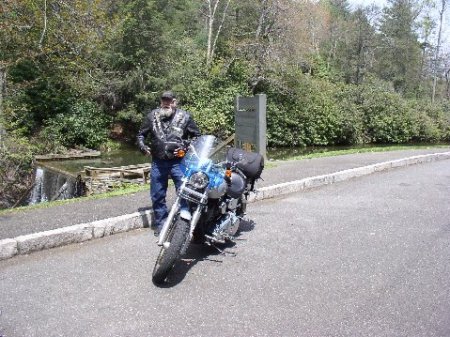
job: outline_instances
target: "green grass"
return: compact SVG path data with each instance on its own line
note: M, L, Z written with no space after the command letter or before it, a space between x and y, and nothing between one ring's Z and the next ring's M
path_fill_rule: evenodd
M441 148L450 148L450 144L448 145L403 145L381 146L367 147L327 151L319 152L303 155L284 156L284 159L278 159L266 161L265 165L265 169L273 168L278 166L277 163L287 161L293 161L309 159L331 157L351 154L366 153L387 152L391 151L412 150L428 149Z
M409 145L405 146L399 145L393 146L379 146L364 148L359 148L338 150L330 151L320 152L304 155L294 156L286 158L282 161L289 160L297 160L319 158L337 156L342 155L362 153L387 152L391 151L412 150L424 149L443 148L449 148L450 145L437 145L433 146L427 145L417 145L413 146Z
M42 209L51 207L61 205L77 202L88 200L93 200L104 199L112 197L121 196L139 192L149 190L149 184L144 185L130 184L130 185L116 189L112 191L100 194L97 194L85 197L62 200L58 200L49 202L45 202L33 205L28 206L16 207L18 208L0 210L0 216L17 212L32 210L37 209Z

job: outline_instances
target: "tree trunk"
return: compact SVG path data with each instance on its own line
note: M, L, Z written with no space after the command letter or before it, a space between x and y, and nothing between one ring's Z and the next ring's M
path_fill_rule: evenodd
M267 18L268 13L267 4L267 0L263 0L261 3L261 12L258 23L258 26L256 30L256 39L259 39L261 35L264 25L265 22Z
M47 0L44 0L44 25L43 29L41 33L40 39L38 44L40 49L42 49L42 45L44 40L47 29Z
M6 132L3 125L3 103L4 95L6 91L6 73L7 75L6 67L2 65L0 65L0 146L3 146L3 137Z
M439 26L438 37L435 56L434 62L433 77L432 97L432 101L434 104L435 99L438 73L437 75L438 70L439 54L442 34L443 18L445 10L446 0L441 0L441 9L439 13Z
M448 69L445 74L446 82L446 97L449 101L450 99L450 69Z
M212 0L208 0L208 17L207 26L208 32L207 53L206 62L209 67L213 60L218 38L222 29L223 25L225 21L227 11L231 0L227 0L227 2L224 9L223 9L221 21L215 32L214 27L216 20L218 14L217 11L220 1L221 0L216 0L214 4Z

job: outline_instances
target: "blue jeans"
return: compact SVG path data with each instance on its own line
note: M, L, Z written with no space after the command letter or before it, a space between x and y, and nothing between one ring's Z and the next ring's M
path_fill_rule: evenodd
M164 160L153 158L150 174L150 194L154 213L155 223L155 227L161 227L168 215L168 210L166 202L166 194L168 186L168 180L170 175L174 183L177 190L178 190L182 183L183 173L180 166L181 159Z

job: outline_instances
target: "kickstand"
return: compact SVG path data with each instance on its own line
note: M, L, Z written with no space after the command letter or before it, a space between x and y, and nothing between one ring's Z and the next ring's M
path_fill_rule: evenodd
M223 250L219 248L215 245L211 243L207 243L207 245L212 247L216 249L221 255L228 256L226 255L234 257L238 255L234 252L230 252Z

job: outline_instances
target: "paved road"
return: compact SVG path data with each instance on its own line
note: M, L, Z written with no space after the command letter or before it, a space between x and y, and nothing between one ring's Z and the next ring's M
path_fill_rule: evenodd
M247 225L236 245L228 250L237 253L235 257L218 255L195 246L191 249L182 264L178 266L168 288L157 288L150 283L151 268L158 251L150 230L144 229L89 242L35 253L0 262L0 334L7 337L58 336L304 336L312 337L337 336L450 336L450 161L442 161L394 170L250 205L249 213L255 222L254 228Z
M74 203L67 204L0 215L0 240L33 233L104 219L145 210L150 208L150 202L148 192L141 192L124 196L93 200L80 200ZM450 148L440 148L418 149L345 155L333 157L296 161L281 161L269 162L261 177L265 180L258 181L257 188L334 172L397 159L426 154L448 152ZM169 194L169 201L174 196L172 189Z

